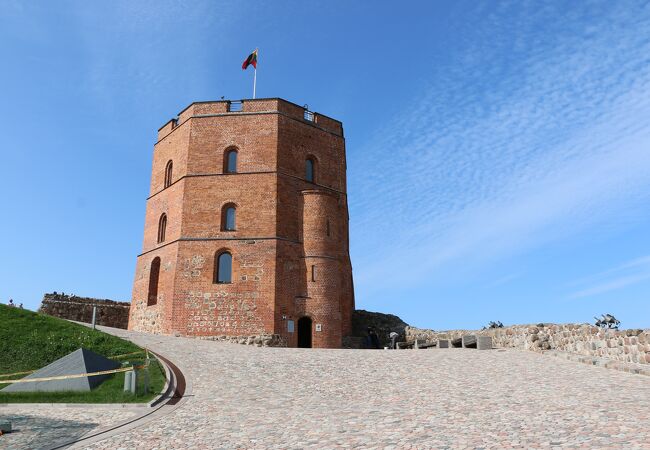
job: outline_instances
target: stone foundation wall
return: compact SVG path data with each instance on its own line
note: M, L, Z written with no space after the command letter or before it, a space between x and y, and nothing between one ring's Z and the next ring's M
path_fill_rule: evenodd
M202 336L197 338L203 340L222 341L246 345L252 345L260 347L287 347L287 342L282 336L275 334L265 334L263 335L241 336Z
M430 342L435 342L440 339L455 339L467 334L487 335L492 337L494 346L516 348L540 352L548 350L553 350L589 356L602 357L623 362L643 364L650 364L650 329L644 330L635 329L627 330L606 330L587 324L538 324L536 325L517 325L498 329L437 331L410 327L405 328L406 340L424 339Z
M129 313L130 303L101 299L87 298L55 293L49 294L45 294L38 312L64 319L88 323L92 322L93 305L97 307L96 320L96 324L104 326L127 329Z

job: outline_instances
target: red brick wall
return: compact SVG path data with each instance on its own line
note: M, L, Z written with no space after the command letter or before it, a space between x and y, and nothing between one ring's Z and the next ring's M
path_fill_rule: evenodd
M274 316L275 260L276 246L274 240L246 240L220 241L208 241L182 242L178 255L179 269L176 274L174 305L173 330L185 335L229 335L234 336L264 334L272 334L274 330ZM232 284L214 284L215 255L225 249L233 255Z
M236 336L274 333L283 336L291 347L297 344L297 320L306 315L313 319L312 343L316 347L340 347L342 336L349 333L351 313L354 307L348 246L348 222L346 188L345 146L340 122L315 113L312 121L304 120L304 108L280 99L242 100L242 112L229 112L229 102L196 102L180 113L177 121L172 121L159 130L159 142L155 145L151 181L151 195L147 202L143 248L137 262L129 327L137 330L188 335L221 335ZM233 283L213 284L215 253L227 249L233 256ZM158 256L162 259L157 305L147 306L151 261ZM221 231L221 210L225 204L236 204L236 231ZM224 173L225 152L233 147L238 151L237 174ZM312 156L316 161L316 175L313 183L305 181L305 159ZM157 243L159 217L167 213L166 242ZM164 171L169 160L173 161L173 184L164 189ZM288 333L287 324L292 319L296 326L295 333ZM316 281L311 278L311 265L317 265Z

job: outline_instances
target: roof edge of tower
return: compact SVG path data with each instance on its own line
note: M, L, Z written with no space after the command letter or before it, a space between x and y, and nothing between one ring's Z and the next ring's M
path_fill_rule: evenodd
M213 115L272 113L277 113L314 125L326 131L343 137L343 131L342 122L321 113L310 111L307 105L302 106L279 97L233 100L197 101L191 103L178 113L177 117L171 119L158 129L158 140L160 140L191 117Z

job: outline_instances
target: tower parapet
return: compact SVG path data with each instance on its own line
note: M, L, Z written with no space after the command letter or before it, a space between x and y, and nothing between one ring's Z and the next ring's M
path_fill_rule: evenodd
M237 115L254 113L281 114L294 119L304 121L333 134L343 137L343 130L341 122L319 113L310 111L307 107L298 105L279 98L266 98L262 99L247 99L236 101L229 100L194 102L179 113L176 118L171 119L158 130L158 141L162 140L178 126L184 123L191 118L196 117L216 115Z

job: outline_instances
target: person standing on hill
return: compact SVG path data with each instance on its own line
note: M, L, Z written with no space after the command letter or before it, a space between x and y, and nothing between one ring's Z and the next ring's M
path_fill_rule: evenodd
M372 348L376 349L380 349L381 347L380 343L379 338L374 328L373 329L372 327L370 336L371 338Z
M397 341L399 335L397 332L393 331L389 334L389 337L391 341L391 349L396 349Z

